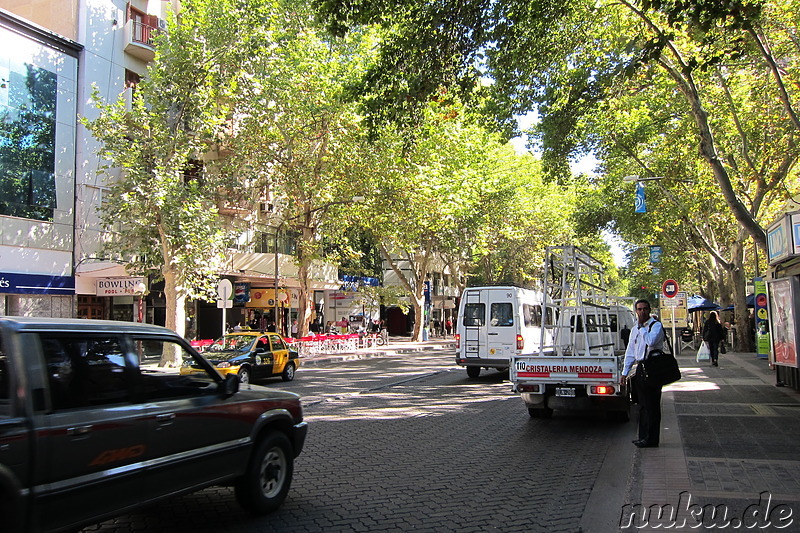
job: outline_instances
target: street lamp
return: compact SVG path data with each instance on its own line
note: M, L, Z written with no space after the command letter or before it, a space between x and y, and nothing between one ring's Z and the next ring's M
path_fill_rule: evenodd
M278 318L279 308L279 300L278 296L279 286L279 267L278 238L279 234L285 223L295 220L303 216L307 216L315 212L324 210L336 205L364 202L365 196L354 196L349 200L342 200L329 202L321 206L298 214L292 217L284 219L275 227L274 238L274 309L275 331L281 334L280 322Z

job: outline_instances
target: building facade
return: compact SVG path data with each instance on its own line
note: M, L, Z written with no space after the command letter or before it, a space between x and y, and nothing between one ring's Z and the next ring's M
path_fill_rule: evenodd
M97 141L89 135L79 118L95 119L99 113L90 103L94 89L108 102L121 97L130 101L139 81L146 76L148 63L155 57L154 35L167 30L167 11L179 8L179 0L0 0L0 111L3 115L0 151L0 314L77 317L164 323L165 301L160 285L126 272L124 260L106 253L103 246L109 236L97 212L108 190L107 173L101 178ZM241 220L256 220L263 231L244 230L221 277L231 280L239 292L234 308L227 311L226 322L265 326L276 321L276 312L285 325L297 316L297 269L292 256L291 238L273 239L281 218L269 198L259 198L249 206L220 205L220 212L228 223L245 228L254 226ZM189 335L205 338L217 336L224 326L222 310L213 302L193 302ZM310 272L315 305L324 308L329 293L340 288L336 267L320 262Z

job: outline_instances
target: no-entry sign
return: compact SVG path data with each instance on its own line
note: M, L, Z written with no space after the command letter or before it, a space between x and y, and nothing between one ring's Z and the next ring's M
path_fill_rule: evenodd
M663 282L662 289L662 293L664 297L669 298L673 298L677 295L679 291L679 285L675 280L669 279Z

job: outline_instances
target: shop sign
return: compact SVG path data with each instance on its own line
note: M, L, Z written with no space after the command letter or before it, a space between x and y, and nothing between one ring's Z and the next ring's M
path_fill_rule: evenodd
M247 303L250 299L250 283L243 282L239 282L234 284L234 304L243 304Z
M797 247L793 237L795 229L789 224L796 219L797 214L790 215L786 214L767 229L768 261L770 266L784 260L789 257L798 253Z
M96 296L124 296L141 294L141 286L146 285L144 277L115 277L111 278L96 278Z
M793 239L793 255L800 255L800 213L795 213L790 215L791 232Z
M75 278L71 276L59 276L32 274L6 273L0 271L0 293L23 294L75 295Z
M275 290L271 288L251 288L249 301L245 304L247 308L274 308L276 304L275 299ZM278 307L297 307L299 300L299 292L291 289L278 289Z

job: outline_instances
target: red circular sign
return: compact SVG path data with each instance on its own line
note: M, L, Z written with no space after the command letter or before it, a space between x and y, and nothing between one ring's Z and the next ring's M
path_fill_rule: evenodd
M679 292L679 288L678 284L675 280L669 279L663 283L662 288L662 292L665 297L670 298L674 298L677 294Z

